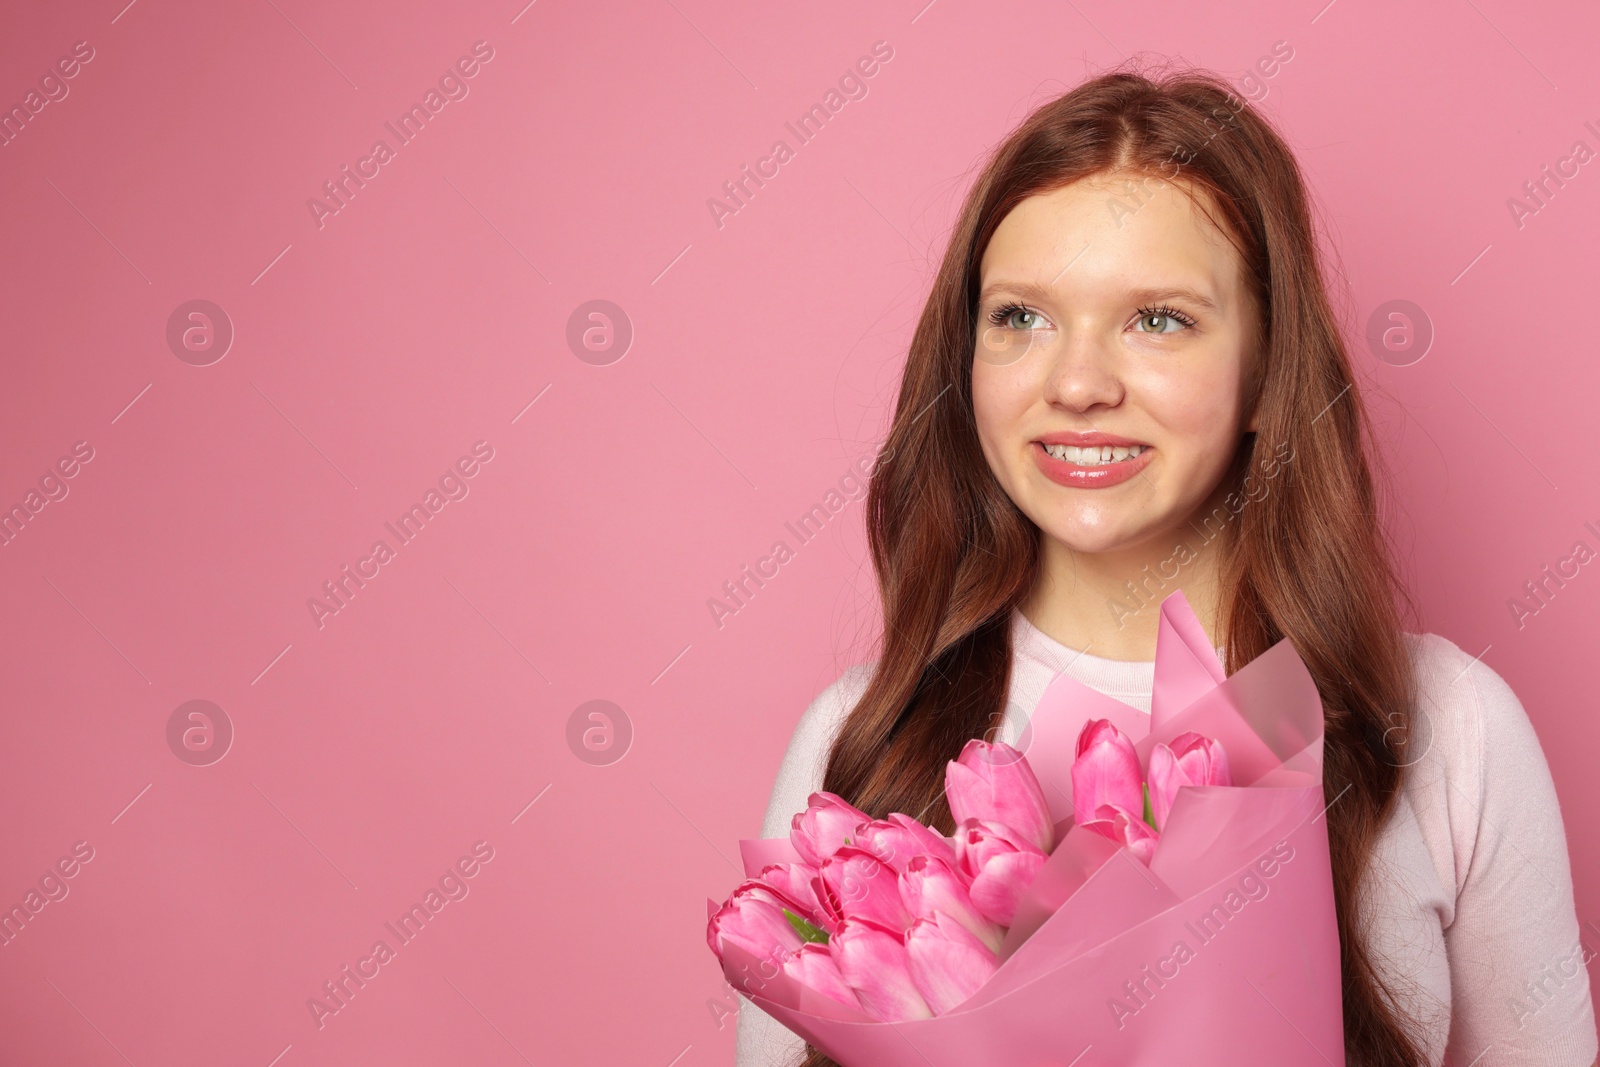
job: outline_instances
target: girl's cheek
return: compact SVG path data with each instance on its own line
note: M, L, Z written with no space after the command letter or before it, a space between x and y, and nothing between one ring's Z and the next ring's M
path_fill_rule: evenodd
M1153 370L1136 382L1137 394L1130 387L1130 397L1139 396L1147 413L1171 432L1182 435L1216 436L1219 426L1225 426L1240 404L1239 381L1236 368L1222 374L1203 368L1176 368L1168 370Z

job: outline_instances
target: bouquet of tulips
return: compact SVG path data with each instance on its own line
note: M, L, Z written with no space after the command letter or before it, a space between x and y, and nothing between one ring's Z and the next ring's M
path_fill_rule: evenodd
M946 769L945 794L956 826L950 838L899 812L877 820L832 793L814 792L786 838L740 841L747 877L721 906L710 900L707 938L730 983L766 1012L846 1067L1001 1067L1179 1062L1195 1067L1249 1063L1343 1065L1341 978L1321 783L1322 709L1316 688L1293 646L1284 640L1229 678L1180 592L1162 603L1151 713L1147 716L1063 675L1051 683L1027 727L1025 750L973 739Z
M1041 787L1023 755L1012 746L973 739L946 769L945 793L957 827L949 838L899 812L877 821L833 793L812 793L806 811L793 817L790 839L800 860L769 865L739 886L720 908L713 903L706 936L720 960L724 943L732 943L771 962L795 983L880 1020L897 1021L938 1015L964 1002L992 975L1019 903L1053 848L1056 831ZM1148 864L1164 820L1181 785L1229 785L1226 757L1219 743L1192 732L1152 750L1149 783L1144 782L1134 744L1108 720L1094 720L1081 730L1072 771L1075 824L1127 845L1135 857Z

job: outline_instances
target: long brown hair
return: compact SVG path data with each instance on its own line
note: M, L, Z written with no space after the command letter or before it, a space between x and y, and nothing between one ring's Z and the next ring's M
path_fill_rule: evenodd
M1092 175L1128 171L1171 179L1208 209L1240 253L1261 320L1260 347L1244 410L1258 403L1258 431L1244 435L1226 479L1237 488L1259 448L1288 449L1292 460L1265 494L1222 525L1218 554L1223 598L1218 621L1230 674L1287 636L1315 679L1325 707L1325 796L1342 956L1346 1053L1364 1067L1413 1067L1423 1059L1366 943L1358 886L1400 785L1415 685L1397 602L1416 612L1396 575L1380 524L1368 445L1372 432L1322 276L1307 194L1295 159L1271 125L1210 72L1121 70L1095 77L1035 110L996 150L967 195L911 343L890 433L870 482L867 523L884 616L882 650L870 683L830 747L823 786L875 816L911 812L948 834L955 828L942 791L945 764L973 737L992 737L1003 717L1011 670L1010 619L1040 576L1039 530L1001 489L980 451L970 391L980 264L986 245L1002 219L1024 199ZM834 1063L809 1045L804 1067Z

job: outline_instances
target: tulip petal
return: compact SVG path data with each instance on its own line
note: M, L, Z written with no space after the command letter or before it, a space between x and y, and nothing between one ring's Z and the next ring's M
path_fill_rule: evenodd
M945 792L954 819L958 823L970 818L1006 824L1044 851L1049 852L1053 846L1053 820L1038 780L1023 754L1009 745L973 739L967 742L959 758L946 765Z
M768 864L759 871L758 879L770 888L775 894L784 899L789 907L802 917L814 923L820 907L812 882L817 873L815 868L803 863Z
M870 821L858 828L855 843L875 856L899 873L917 856L926 854L946 859L953 864L955 860L954 846L950 840L932 829L901 813L891 813L886 819Z
M790 841L804 862L814 867L853 839L858 826L871 821L871 817L835 794L823 790L810 794L806 811L795 815L791 822Z
M846 920L829 943L829 949L844 979L856 993L864 1009L880 1020L895 1022L932 1017L933 1013L917 989L909 974L909 958L901 936L862 920Z
M735 943L761 960L780 961L799 949L804 942L799 933L783 914L783 902L758 882L752 880L742 884L722 907L708 920L707 937L709 945L721 961L723 943Z
M834 920L865 919L898 934L908 926L912 917L901 896L897 876L893 869L862 848L846 845L822 862L818 870L822 911Z
M1080 824L1084 829L1098 833L1129 849L1136 858L1148 866L1161 835L1141 818L1126 809L1103 804L1094 818Z
M1225 751L1219 742L1192 731L1175 737L1170 745L1158 744L1151 752L1149 762L1149 783L1152 811L1157 827L1164 827L1179 788L1188 785L1231 785L1231 776Z
M1185 784L1172 750L1165 744L1157 744L1151 751L1149 758L1148 783L1150 807L1157 828L1164 827L1178 788Z
M969 884L993 856L1021 851L1043 856L1043 851L1004 824L968 818L957 827L955 838L958 871Z
M1130 739L1108 720L1100 719L1086 723L1078 738L1076 755L1071 771L1075 823L1082 823L1094 819L1098 807L1106 804L1132 811L1142 810L1143 780L1138 756Z
M974 879L970 891L971 901L978 911L994 923L1008 927L1013 923L1021 896L1037 875L1046 858L1041 852L1014 852L996 856L988 861Z
M967 884L955 870L954 865L936 857L923 855L913 860L899 876L901 894L908 910L914 918L925 918L937 913L945 914L959 923L990 949L997 952L1003 943L1004 930L981 913L972 902Z
M822 944L811 943L804 945L782 963L782 971L803 985L848 1006L860 1010L862 1006L855 992L844 979L828 947Z
M937 1015L948 1011L966 1001L998 968L998 957L961 924L948 915L937 911L915 921L906 934L906 944L911 978L931 1010Z

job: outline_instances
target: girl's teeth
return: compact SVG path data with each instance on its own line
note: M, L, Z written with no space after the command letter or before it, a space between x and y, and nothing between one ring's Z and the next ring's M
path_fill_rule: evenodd
M1136 457L1149 446L1142 445L1126 446L1098 446L1082 447L1067 445L1044 445L1045 450L1052 456L1057 459L1083 466L1090 466L1123 461Z

